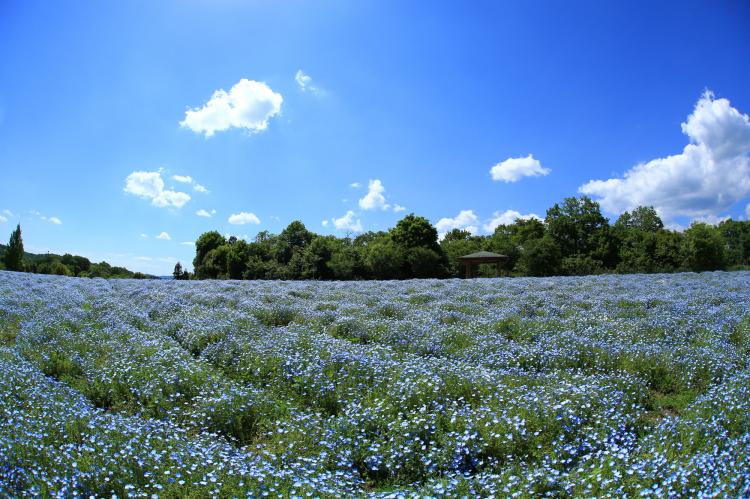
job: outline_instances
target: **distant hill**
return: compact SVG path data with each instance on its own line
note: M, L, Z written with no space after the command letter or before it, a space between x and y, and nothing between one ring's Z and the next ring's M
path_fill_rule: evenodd
M24 265L27 272L45 274L52 274L82 277L123 278L148 279L156 279L156 276L131 271L123 267L113 266L106 262L93 263L85 257L69 254L59 255L51 253L39 254L24 252ZM4 255L7 249L7 245L0 244L0 258ZM0 261L0 270L5 268Z

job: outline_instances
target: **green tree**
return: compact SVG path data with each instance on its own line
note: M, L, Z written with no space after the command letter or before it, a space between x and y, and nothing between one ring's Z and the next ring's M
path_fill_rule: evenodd
M328 267L332 273L332 277L336 279L343 279L347 280L359 277L363 277L364 271L364 266L362 260L362 255L359 248L351 244L342 244L336 248L327 264Z
M592 256L594 258L601 259L599 254L603 249L607 234L608 223L606 218L601 214L599 204L584 196L580 198L572 197L564 199L562 206L556 203L553 207L547 210L545 221L549 235L554 239L560 249L563 257L579 254Z
M194 273L198 279L203 279L209 277L217 277L206 272L204 265L208 253L227 244L226 238L216 231L210 231L201 235L195 243L196 253L193 263ZM226 272L223 267L221 273ZM212 269L211 273L216 270Z
M654 256L656 272L671 272L684 268L682 255L685 236L681 233L669 230L661 230L656 233L656 246Z
M732 266L745 266L750 264L750 221L737 221L729 219L721 222L718 227L719 232L725 244L726 254L726 264Z
M365 261L365 265L369 274L376 279L398 279L404 276L403 271L405 264L405 252L402 247L388 239L370 243L366 249Z
M227 270L227 257L230 249L230 245L223 245L210 250L205 256L201 269L201 278L215 279L228 277Z
M188 271L182 267L181 263L178 261L175 265L173 272L173 278L176 280L187 280L191 277Z
M507 256L508 260L503 264L503 268L510 270L515 270L516 273L523 273L517 264L521 253L527 245L529 241L540 239L545 235L546 231L545 225L542 221L535 218L524 219L518 218L512 224L506 225L500 225L496 227L494 233L487 240L486 249Z
M11 234L7 248L3 259L5 266L8 270L19 271L23 271L23 261L24 251L20 224L18 224L15 230Z
M612 227L612 233L617 243L619 263L616 268L619 273L630 273L634 272L647 273L658 271L660 266L656 258L658 233L663 230L663 222L653 207L639 207L630 212L623 212Z
M561 257L561 252L557 243L551 236L545 235L544 237L527 241L519 257L518 264L519 269L523 274L533 276L545 276L556 275L560 273Z
M230 279L242 279L246 268L246 264L251 254L249 245L243 240L240 239L229 245L226 257L226 270L227 274Z
M438 244L438 235L437 231L425 217L416 216L412 213L400 220L390 232L393 242L400 246L405 250L417 247L422 247L434 250L435 252L440 253L440 248Z
M73 274L72 270L67 266L59 260L55 260L52 265L50 271L51 274L65 276L72 276Z
M644 232L656 233L664 227L663 222L656 211L652 206L639 206L631 212L623 212L615 223L615 226L626 229L633 229Z
M307 229L301 221L295 220L288 225L279 235L277 241L276 255L277 259L280 263L286 264L291 260L292 256L295 251L303 249L312 242L315 235Z
M431 249L424 247L413 247L406 251L406 260L408 264L411 276L417 278L422 278L441 277L444 272L441 262L441 255Z
M717 228L703 223L693 223L685 232L685 260L688 267L695 271L719 270L724 268L725 264L725 250L724 243Z

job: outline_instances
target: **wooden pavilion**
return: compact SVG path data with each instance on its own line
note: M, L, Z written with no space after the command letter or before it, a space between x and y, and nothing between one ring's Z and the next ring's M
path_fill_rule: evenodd
M459 257L459 260L465 265L465 278L472 278L472 265L477 264L488 264L495 263L498 275L500 271L500 265L508 259L508 256L486 251L480 251L474 253Z

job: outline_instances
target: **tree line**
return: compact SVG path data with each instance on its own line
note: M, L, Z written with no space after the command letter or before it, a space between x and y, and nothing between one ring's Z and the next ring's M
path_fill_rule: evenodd
M81 277L126 278L144 279L154 277L138 272L133 272L123 267L113 266L106 262L93 263L85 257L66 253L62 256L49 253L42 255L24 252L21 227L19 223L12 233L7 246L0 245L0 269L43 274L50 274Z
M187 273L179 262L174 271L177 279L391 279L460 277L464 272L459 256L485 250L508 256L501 273L510 276L582 275L608 273L646 273L750 268L750 221L725 220L716 226L696 222L683 232L667 229L653 207L639 207L623 214L612 224L602 215L599 204L585 196L567 198L547 210L545 219L517 219L513 224L499 225L491 235L481 236L459 229L451 230L439 241L437 231L426 218L409 214L388 231L369 231L352 238L314 234L299 221L293 221L278 236L262 230L251 243L232 237L226 238L217 231L206 232L197 239L193 274ZM495 276L494 266L479 265L472 275Z

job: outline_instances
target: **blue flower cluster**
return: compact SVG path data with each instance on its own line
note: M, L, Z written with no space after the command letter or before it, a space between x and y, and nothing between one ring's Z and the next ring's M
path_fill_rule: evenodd
M235 497L622 496L748 496L750 485L750 272L694 274L383 282L146 281L87 279L0 272L0 496Z

